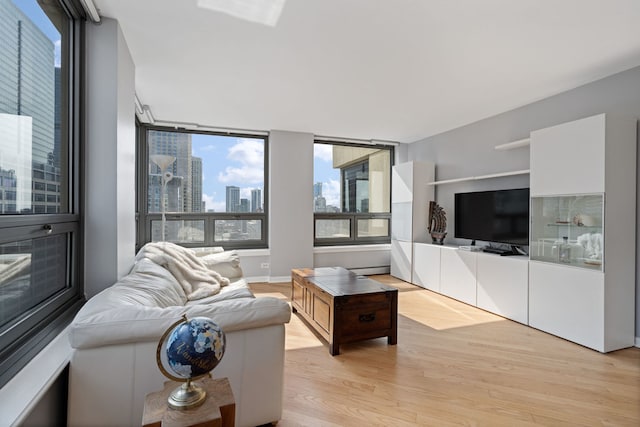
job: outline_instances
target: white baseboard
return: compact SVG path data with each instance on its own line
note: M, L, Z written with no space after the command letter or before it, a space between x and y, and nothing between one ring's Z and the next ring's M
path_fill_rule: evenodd
M269 276L252 276L250 277L245 277L245 280L249 283L265 282L269 282Z
M269 277L268 282L271 283L278 283L291 282L291 276L289 275L287 276L279 276Z
M276 283L291 282L291 275L287 276L257 276L245 277L245 280L249 283L265 283L263 282L272 283Z

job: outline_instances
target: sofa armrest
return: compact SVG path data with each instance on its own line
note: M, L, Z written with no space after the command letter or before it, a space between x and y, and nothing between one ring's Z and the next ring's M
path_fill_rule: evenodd
M188 306L172 306L164 308L125 304L121 307L107 308L103 311L93 311L86 314L81 309L70 326L69 333L70 344L74 348L90 348L116 344L152 341L158 341L164 332L184 314L189 318L200 316L208 317L218 324L225 332L247 329L290 322L291 310L288 302L274 297L262 297L260 298L241 298L217 302L213 304L196 304Z

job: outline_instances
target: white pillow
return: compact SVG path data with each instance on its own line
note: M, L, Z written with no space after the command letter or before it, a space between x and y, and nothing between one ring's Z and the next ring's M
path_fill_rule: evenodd
M208 268L214 270L224 277L231 279L239 278L243 276L239 258L237 251L233 250L229 251L225 251L220 253L213 253L200 258Z
M189 248L194 252L197 257L202 257L211 254L216 253L220 253L224 251L224 248L220 246L216 247L201 247Z

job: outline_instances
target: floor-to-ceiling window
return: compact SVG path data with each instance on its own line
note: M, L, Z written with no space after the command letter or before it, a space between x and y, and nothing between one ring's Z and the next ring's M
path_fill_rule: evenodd
M330 141L315 141L314 148L314 241L315 246L350 244L390 243L390 186L393 151L393 146L344 144Z
M66 322L82 299L82 290L79 281L80 232L79 173L79 136L80 50L81 24L73 12L81 9L69 2L54 0L0 0L0 385L4 383L22 367Z
M259 135L226 134L195 132L140 125L138 135L139 170L138 177L138 247L149 241L168 241L187 246L222 246L227 249L234 248L261 248L267 246L266 181L267 137Z

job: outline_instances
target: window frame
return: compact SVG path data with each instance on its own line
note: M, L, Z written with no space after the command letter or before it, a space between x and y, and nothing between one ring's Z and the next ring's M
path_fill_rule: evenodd
M143 123L136 118L136 151L137 155L136 170L136 252L146 243L151 241L152 233L152 222L161 220L161 213L148 213L148 169L149 157L147 139L148 131L154 131L225 136L230 137L260 139L264 141L264 171L262 196L264 211L260 213L220 212L193 212L165 213L166 220L179 220L192 221L205 220L204 242L175 242L183 247L222 247L226 250L239 249L261 249L268 248L268 170L269 138L267 134L256 134L195 130L178 127L169 127ZM237 240L215 241L215 222L222 220L261 220L261 240Z
M340 246L347 245L391 244L391 185L389 191L389 212L365 213L343 212L314 212L313 225L313 233L314 247ZM348 220L350 233L349 237L339 238L316 238L316 226L318 220ZM366 220L368 219L386 219L388 223L387 232L387 236L378 236L372 237L368 236L362 237L358 235L358 220ZM358 147L370 149L384 149L389 151L390 164L389 167L389 181L391 184L391 171L394 164L395 154L393 145L375 144L367 144L349 143L332 140L317 139L316 137L314 144L336 145L350 147ZM341 171L340 182L341 191L343 191L344 181L343 173ZM344 210L344 200L341 200L341 204L340 208Z
M65 141L61 155L66 157L67 180L59 185L66 186L67 198L60 199L68 209L68 213L30 214L0 214L0 245L46 237L67 235L66 287L45 299L32 308L22 312L10 326L0 332L0 388L4 385L68 325L84 302L83 267L83 223L81 213L83 184L80 179L82 175L82 149L84 110L82 89L84 85L84 12L77 0L57 0L67 17L66 23L70 27L67 47L68 57L64 59L68 65L61 74L61 84L68 102L62 104L62 118L66 120L66 132L60 136Z

